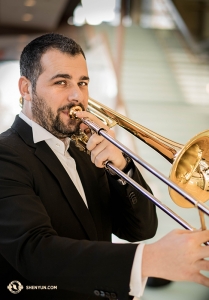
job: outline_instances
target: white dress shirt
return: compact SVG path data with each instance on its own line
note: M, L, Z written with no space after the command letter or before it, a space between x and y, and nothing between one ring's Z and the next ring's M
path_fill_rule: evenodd
M68 151L67 151L70 145L70 138L65 138L64 142L60 140L38 124L29 118L20 111L19 117L25 121L28 125L32 127L33 140L35 144L41 141L45 141L55 154L60 161L63 166L80 194L86 206L88 206L84 190L77 171L76 166L75 160L71 157ZM143 243L140 243L137 248L135 255L131 273L130 284L130 295L135 296L134 299L135 300L139 299L142 295L146 284L147 278L142 278L141 274L142 262L142 257L144 245Z

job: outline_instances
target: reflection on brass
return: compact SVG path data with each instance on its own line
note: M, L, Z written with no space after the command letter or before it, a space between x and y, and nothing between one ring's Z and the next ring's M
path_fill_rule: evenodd
M176 174L176 178L182 183L187 183L190 179L197 167L200 161L202 156L202 152L198 145L199 144L193 144L189 149L185 151L185 152L182 156L177 167Z
M86 145L88 141L88 137L84 132L80 130L80 131L79 135L75 135L75 134L71 136L71 140L73 140L76 146L77 147L78 147L80 151L83 151L89 153L87 154L91 153L87 150Z
M202 211L198 210L199 211L199 215L200 219L201 227L202 230L206 230L207 229L206 226L205 222L204 213Z

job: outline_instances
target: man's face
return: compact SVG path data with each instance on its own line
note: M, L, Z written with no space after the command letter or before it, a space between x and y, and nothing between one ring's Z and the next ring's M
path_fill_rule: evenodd
M70 119L69 114L69 109L74 106L79 105L84 109L86 109L88 101L88 86L89 80L86 62L83 56L80 54L73 57L68 54L53 49L48 51L42 56L41 63L43 69L43 73L38 78L36 85L36 89L32 96L32 102L31 107L32 115L32 119L42 126L47 130L57 137L61 139L71 135L72 134L78 132L80 123L79 121Z

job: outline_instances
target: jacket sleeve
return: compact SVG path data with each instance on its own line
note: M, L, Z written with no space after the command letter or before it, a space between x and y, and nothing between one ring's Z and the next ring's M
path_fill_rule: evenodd
M113 233L119 237L128 241L133 242L145 240L151 238L155 235L157 228L158 223L157 218L155 205L141 192L137 190L128 184L124 185L119 184L111 175L108 175L109 182L111 190L112 206ZM140 172L134 164L132 179L140 185L146 190L150 193L152 193L150 188L145 181Z

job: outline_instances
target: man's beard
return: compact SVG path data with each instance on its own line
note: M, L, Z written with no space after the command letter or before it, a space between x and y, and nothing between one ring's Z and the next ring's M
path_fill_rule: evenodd
M33 96L32 103L31 111L32 109L33 118L36 122L52 134L58 138L61 139L68 137L69 137L73 134L79 134L80 127L81 121L79 121L75 119L71 119L69 118L68 124L66 124L61 120L60 115L61 111L65 110L69 110L76 104L72 103L69 103L69 104L59 108L56 115L54 114L52 110L46 103L43 98L39 98L34 92ZM77 105L81 106L83 110L85 110L83 104L79 103Z

